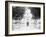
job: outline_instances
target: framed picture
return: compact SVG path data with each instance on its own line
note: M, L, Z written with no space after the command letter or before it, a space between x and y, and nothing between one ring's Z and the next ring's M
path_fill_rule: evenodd
M40 34L44 34L45 32L45 3L35 2L24 2L20 1L22 2L18 1L5 1L5 34L6 36L10 36L23 35L29 35Z

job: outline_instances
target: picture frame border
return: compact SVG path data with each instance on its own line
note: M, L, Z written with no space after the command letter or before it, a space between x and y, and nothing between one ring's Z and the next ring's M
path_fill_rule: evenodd
M45 3L37 2L30 2L18 1L5 1L5 36L15 36L26 35L32 35L41 34L45 34ZM44 23L43 28L43 32L41 33L32 33L20 34L8 34L8 2L19 3L26 3L31 4L29 3L34 4L43 4L43 13L44 11L43 16L43 25Z

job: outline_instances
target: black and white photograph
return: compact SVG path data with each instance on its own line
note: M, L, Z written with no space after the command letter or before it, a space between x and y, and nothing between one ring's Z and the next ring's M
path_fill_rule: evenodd
M14 35L21 34L19 35L23 34L21 35L25 34L23 35L28 34L44 34L45 31L43 30L45 30L44 27L45 26L44 21L45 20L44 17L45 19L44 12L44 3L35 3L31 2L33 3L29 2L31 3L25 2L26 3L22 2L7 2L8 5L5 6L7 6L6 11L8 14L7 13L8 19L8 24L6 30L7 28L6 33L6 34L10 35ZM7 18L6 17L6 19L7 19ZM7 32L7 30L8 30L8 31Z
M31 29L36 29L40 30L41 19L40 16L40 8L34 7L12 7L12 30L15 31L28 31L26 32L33 30Z

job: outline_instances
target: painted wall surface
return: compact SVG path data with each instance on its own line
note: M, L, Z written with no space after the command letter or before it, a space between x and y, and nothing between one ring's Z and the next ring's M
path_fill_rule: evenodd
M5 37L5 0L0 0L0 37ZM46 37L46 32L45 32L45 34L40 34L40 35L26 35L26 36L24 35L24 36L6 36L6 37ZM14 0L14 1L43 2L45 3L45 9L46 9L46 0ZM46 15L45 15L45 26L46 26ZM45 14L46 14L46 11L45 11ZM46 29L45 30L46 31ZM11 0L10 1L11 1ZM12 0L13 1L13 0ZM46 28L46 27L45 27Z

